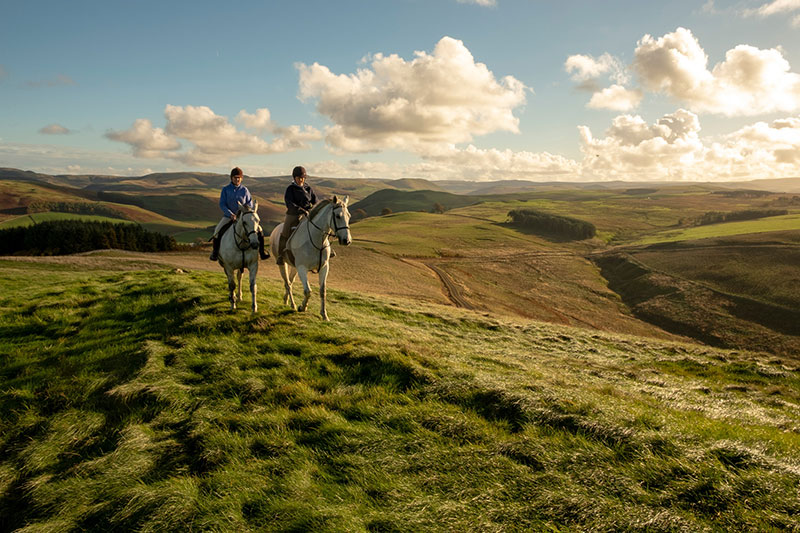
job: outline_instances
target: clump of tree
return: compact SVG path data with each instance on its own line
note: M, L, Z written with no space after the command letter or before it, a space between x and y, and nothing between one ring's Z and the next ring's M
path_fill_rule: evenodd
M735 198L760 198L772 195L773 193L769 191L757 190L749 190L739 189L737 190L732 190L712 191L712 194L721 195L726 197Z
M392 209L388 207L384 207L381 211L381 215L384 216L389 215L393 213Z
M434 204L431 212L434 213L439 214L443 214L446 210L445 206L442 204L438 202L434 203Z
M354 210L351 214L350 222L354 222L368 217L367 212L363 209L359 208Z
M704 214L697 219L696 225L704 225L727 222L750 220L774 216L779 216L788 214L788 210L784 209L752 209L729 212L724 212L712 211Z
M75 214L105 216L113 218L123 218L123 215L117 210L103 204L86 202L64 202L42 201L37 200L30 203L27 207L27 213L52 212L71 213Z
M596 227L589 222L570 217L552 214L533 209L522 208L511 210L508 214L513 224L538 232L572 240L581 240L591 238L596 235Z
M31 255L61 255L108 248L136 251L149 252L169 251L177 249L177 243L173 237L150 231L137 224L101 222L69 221L48 221L25 227L18 227L0 230L0 255L22 254Z

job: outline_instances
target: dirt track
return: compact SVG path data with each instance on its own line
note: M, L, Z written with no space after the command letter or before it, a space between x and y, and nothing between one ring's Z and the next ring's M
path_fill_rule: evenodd
M458 307L475 310L476 308L466 301L459 287L445 271L430 262L424 262L425 265L437 274L448 292L449 299Z

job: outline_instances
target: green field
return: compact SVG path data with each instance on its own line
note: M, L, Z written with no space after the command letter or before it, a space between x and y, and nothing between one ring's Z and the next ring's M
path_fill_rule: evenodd
M221 273L150 271L84 273L43 262L2 261L0 308L0 504L0 529L32 531L189 531L773 531L797 529L800 475L800 367L780 357L502 319L445 307L336 291L329 292L330 323L290 312L280 304L281 286L275 281L260 281L260 313L229 312Z
M6 229L16 227L26 227L35 223L39 223L48 221L69 220L77 220L89 222L108 222L116 224L119 223L135 223L128 220L120 219L94 215L84 215L68 213L52 212L43 212L39 213L34 213L7 220L0 223L0 229Z
M684 229L667 231L648 236L632 243L636 245L645 245L663 242L673 242L714 238L749 234L791 230L800 230L800 212L786 215L771 217L756 220L731 222L693 227Z

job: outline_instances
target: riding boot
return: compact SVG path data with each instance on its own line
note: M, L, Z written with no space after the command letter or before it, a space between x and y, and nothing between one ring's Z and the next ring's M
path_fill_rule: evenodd
M266 252L265 250L264 235L260 232L258 233L259 249L260 260L265 260L269 258L270 256L269 252Z
M209 258L209 260L214 261L218 260L219 251L220 245L220 238L216 235L213 239L212 248L212 252Z
M281 235L279 239L279 247L277 259L277 265L284 265L284 256L287 238Z

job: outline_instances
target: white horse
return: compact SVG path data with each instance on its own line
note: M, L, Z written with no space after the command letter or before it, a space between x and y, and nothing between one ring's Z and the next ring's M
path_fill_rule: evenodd
M321 302L321 316L323 320L329 320L326 310L326 281L329 269L330 249L329 236L336 236L340 244L347 246L352 242L349 226L350 213L347 208L348 196L341 199L335 197L321 201L312 209L308 216L302 219L286 244L286 250L294 257L285 257L284 265L278 265L285 286L284 303L290 305L294 310L305 311L311 294L308 273L317 270L319 274L319 287ZM304 288L304 300L300 307L296 307L292 293L292 285L298 273ZM278 260L279 242L283 226L282 222L271 232L270 241L272 255Z
M257 303L256 299L257 291L256 278L259 264L258 241L258 233L261 229L259 217L257 213L258 203L252 208L240 203L236 221L223 235L220 242L219 261L224 270L228 280L229 298L232 310L236 309L236 302L242 300L242 289L241 285L243 273L245 268L249 269L250 287L252 298L252 313L257 312Z

